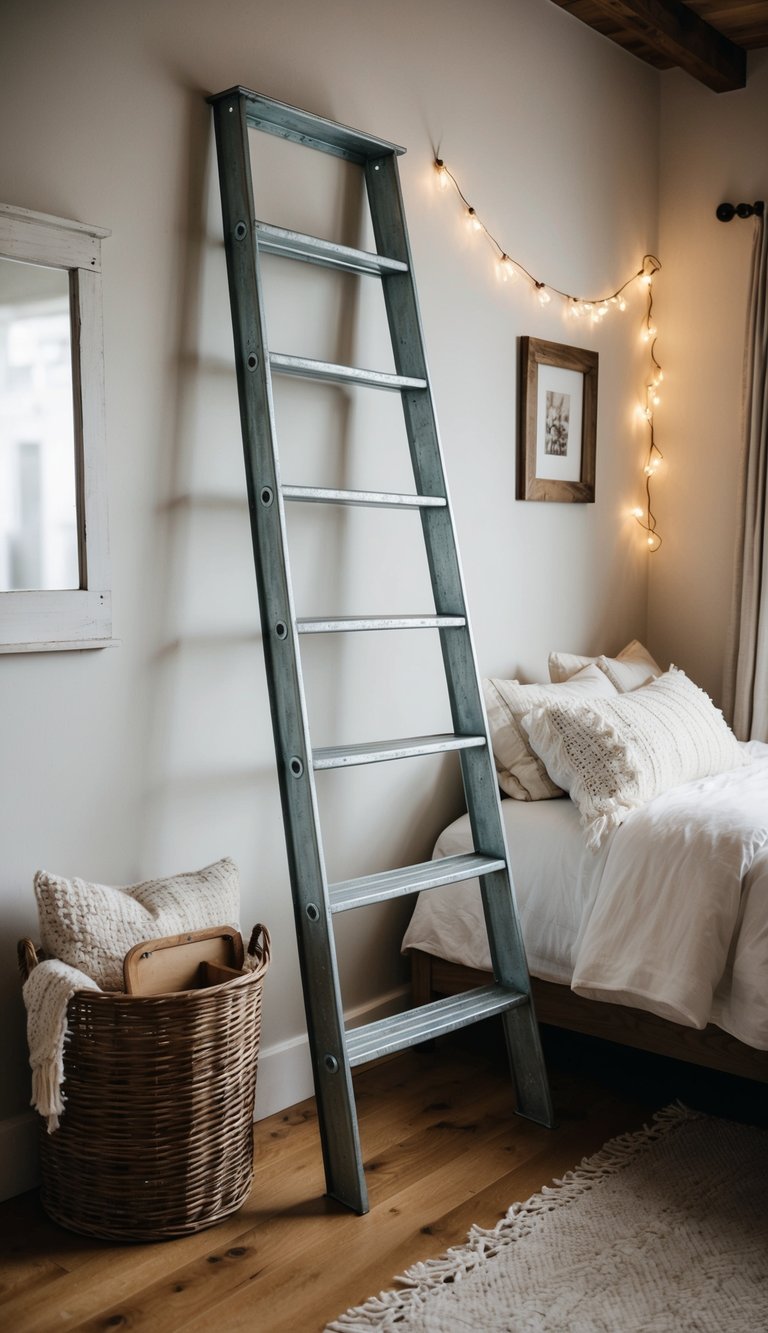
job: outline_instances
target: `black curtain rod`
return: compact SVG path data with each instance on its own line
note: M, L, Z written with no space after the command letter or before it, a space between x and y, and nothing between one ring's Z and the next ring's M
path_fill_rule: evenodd
M716 218L722 222L730 222L735 216L744 219L754 216L764 216L764 201L758 200L753 204L741 203L734 205L727 202L721 203L716 210Z

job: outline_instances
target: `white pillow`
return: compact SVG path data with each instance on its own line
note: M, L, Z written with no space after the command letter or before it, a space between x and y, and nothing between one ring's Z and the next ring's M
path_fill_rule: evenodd
M531 711L521 721L533 749L541 757L552 779L569 791L581 814L581 822L587 834L587 846L597 851L610 831L621 824L631 810L681 783L732 769L746 762L737 740L708 696L678 669L672 668L646 686L613 699L567 700Z
M112 887L87 882L78 878L68 879L39 870L34 878L42 945L47 956L57 958L87 974L105 990L123 990L123 959L133 945L156 938L219 926L239 927L239 874L233 861L225 858L201 870L125 887Z
M523 715L546 704L564 698L577 699L584 696L614 696L617 692L610 680L594 665L590 665L562 684L522 684L515 680L488 678L483 680L483 690L499 784L505 793L519 800L543 800L563 795L563 790L550 779L544 766L531 749L519 723Z
M645 684L650 680L661 675L661 669L644 646L634 639L614 659L603 655L595 657L585 657L572 654L552 652L548 660L550 680L557 683L565 682L587 665L595 664L606 674L620 693L631 691Z

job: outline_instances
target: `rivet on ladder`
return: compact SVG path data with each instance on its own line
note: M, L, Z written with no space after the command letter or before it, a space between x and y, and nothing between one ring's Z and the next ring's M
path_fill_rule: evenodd
M294 756L290 761L289 767L291 772L294 777L302 777L304 770L304 766L302 760L298 756Z
M327 1071L332 1074L338 1073L339 1067L339 1062L333 1055L327 1054L324 1058L324 1064Z
M258 358L255 353L251 353L247 359L247 363L248 369L252 371L256 369L258 365Z
M284 621L278 621L275 626L275 633L278 639L283 640L286 638L288 633L287 626Z
M261 489L260 495L261 503L266 507L271 506L273 499L273 492L271 488L266 486Z
M240 240L244 239L247 234L247 226L245 222L241 220L235 225L234 232L235 239Z
M320 912L318 906L313 903L309 903L306 908L306 915L310 921L317 922L320 917Z

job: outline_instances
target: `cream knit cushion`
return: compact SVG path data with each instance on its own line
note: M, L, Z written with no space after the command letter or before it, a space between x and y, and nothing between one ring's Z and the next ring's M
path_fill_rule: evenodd
M732 769L746 762L737 740L708 696L680 671L673 668L646 686L616 698L561 702L533 710L521 720L531 745L543 761L552 779L566 789L579 809L589 848L597 851L610 831L621 823L631 810L673 787L692 780Z
M586 696L615 696L617 690L596 665L590 665L563 684L521 684L516 680L488 678L483 681L483 690L499 784L505 793L518 800L541 800L563 795L563 791L548 775L545 767L530 747L520 724L523 715L546 704L564 698L577 699Z
M614 659L603 655L596 657L586 657L564 653L550 653L548 661L550 680L556 683L565 682L589 664L595 664L607 675L618 691L622 693L636 689L661 674L661 669L644 646L634 639Z
M236 865L227 857L203 869L125 887L111 887L38 871L34 879L43 950L47 956L61 960L91 977L104 990L123 991L123 962L126 952L136 944L161 937L225 925L239 930L239 879Z

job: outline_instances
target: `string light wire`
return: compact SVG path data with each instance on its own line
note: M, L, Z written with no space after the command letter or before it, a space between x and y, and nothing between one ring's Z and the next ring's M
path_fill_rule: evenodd
M651 486L663 458L655 439L654 410L661 402L658 389L664 377L662 368L656 354L657 329L653 321L653 278L663 265L653 253L644 255L640 268L632 274L614 291L601 297L583 298L540 280L516 258L511 256L485 224L462 190L457 179L442 159L436 156L433 163L442 189L450 182L465 209L467 220L473 231L482 232L497 254L498 274L502 281L513 280L520 273L531 283L542 306L549 304L553 294L566 301L570 315L577 319L588 318L592 324L600 323L612 308L625 311L627 303L624 294L632 283L639 281L646 291L646 314L642 331L642 341L648 345L650 364L645 387L645 405L638 408L648 427L648 446L644 468L646 504L644 508L638 507L633 511L633 516L646 533L647 545L650 553L655 553L662 544L652 503Z

